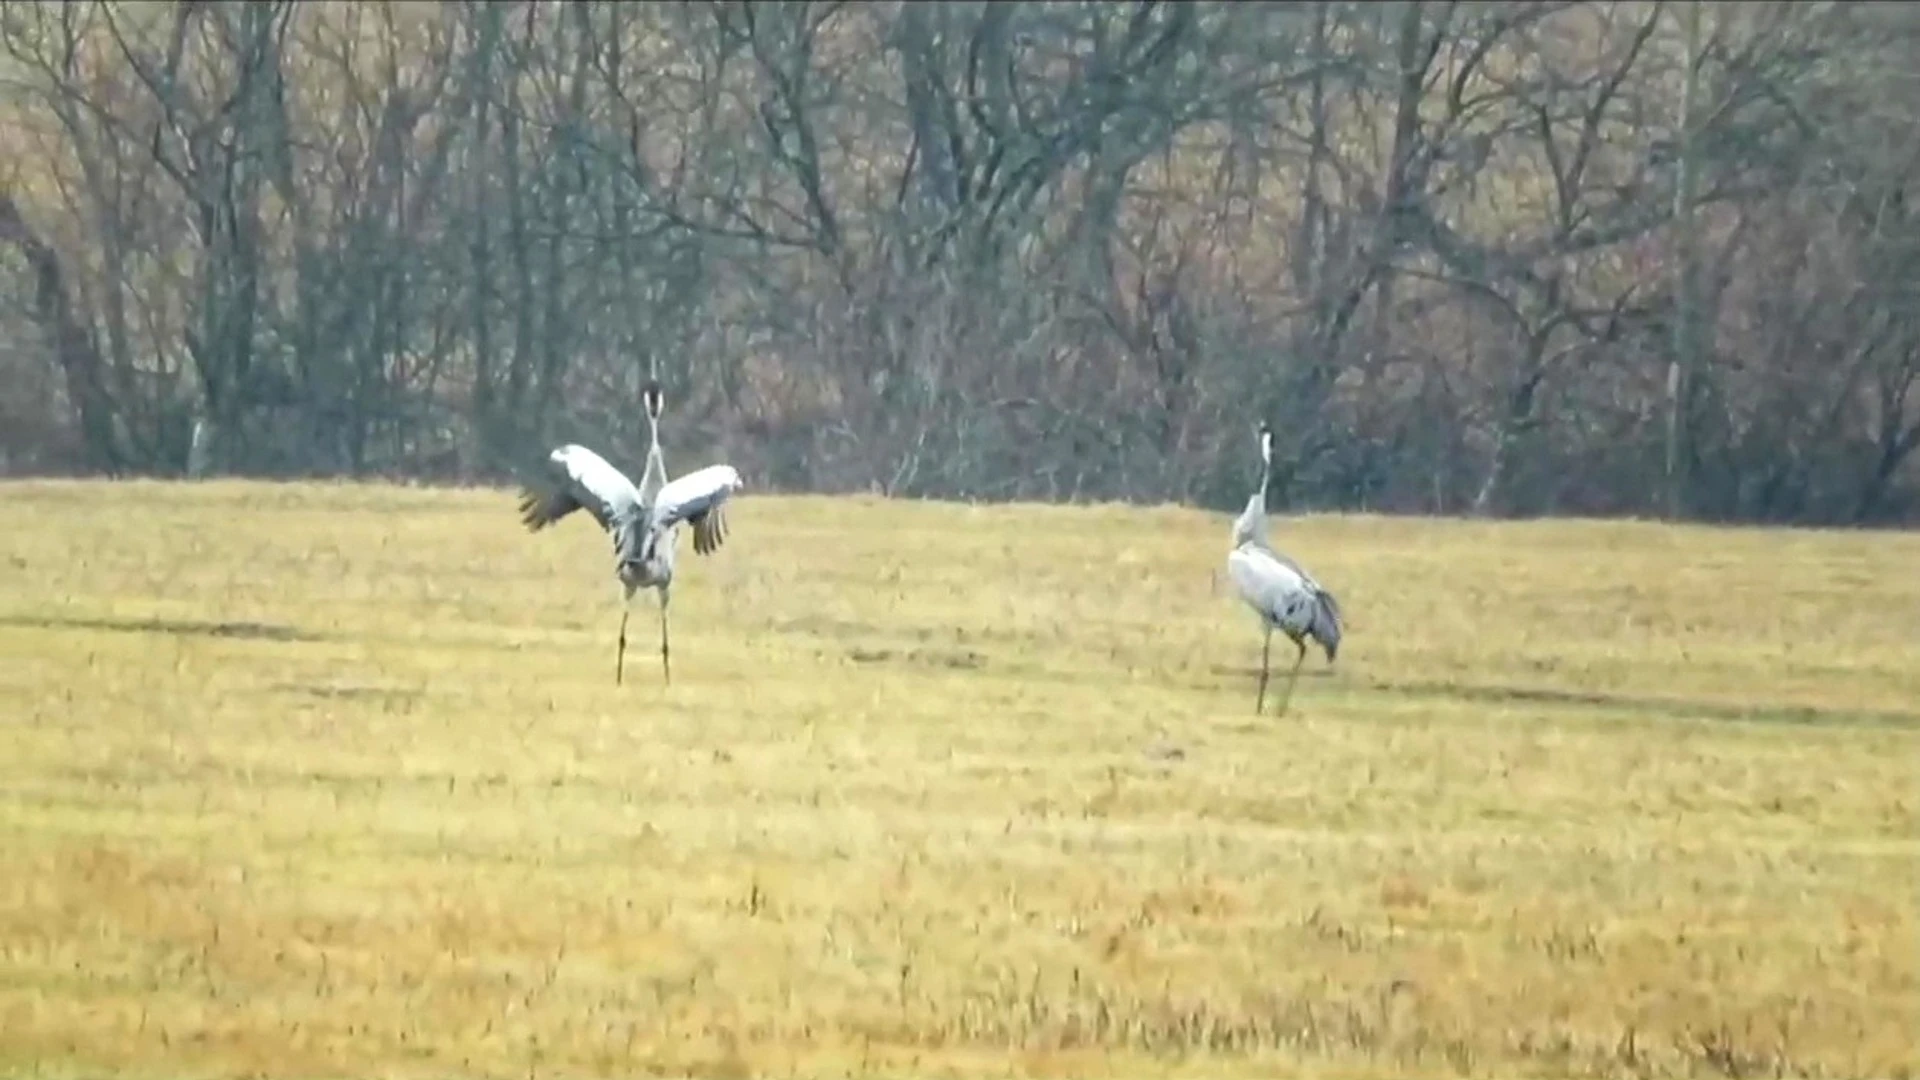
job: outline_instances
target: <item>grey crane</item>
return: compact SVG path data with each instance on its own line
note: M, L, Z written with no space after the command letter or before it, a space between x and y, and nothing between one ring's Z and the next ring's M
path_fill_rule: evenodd
M1232 547L1227 558L1227 571L1242 601L1259 617L1265 634L1255 714L1263 712L1265 691L1269 682L1271 638L1277 628L1296 645L1297 655L1279 712L1285 714L1310 638L1321 645L1330 664L1334 661L1342 638L1342 617L1338 601L1295 561L1271 547L1266 535L1266 491L1271 473L1272 429L1263 422L1259 430L1262 467L1259 486L1232 527Z
M670 685L669 602L675 567L678 525L684 521L692 527L696 554L714 553L728 536L723 504L743 485L739 473L730 465L715 464L667 481L658 431L664 400L657 380L648 380L641 392L649 424L650 446L641 483L637 488L624 474L588 448L572 443L553 449L545 461L544 475L524 485L518 506L523 524L534 533L584 507L610 536L622 593L622 612L616 658L616 684L622 683L631 597L643 587L656 590L660 607L663 680Z

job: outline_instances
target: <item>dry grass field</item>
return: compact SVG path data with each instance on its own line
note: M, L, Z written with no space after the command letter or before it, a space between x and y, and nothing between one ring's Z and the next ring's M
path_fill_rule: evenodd
M1351 626L1338 666L1311 656L1288 717L1251 716L1259 632L1212 576L1225 557L1226 517L1181 510L964 506L742 495L727 548L699 559L683 539L671 687L660 685L654 604L637 599L626 687L611 685L617 601L605 540L585 517L534 537L518 528L510 492L228 484L0 484L0 1073L54 1076L1582 1076L1920 1076L1920 536L1277 516L1273 534L1342 596Z

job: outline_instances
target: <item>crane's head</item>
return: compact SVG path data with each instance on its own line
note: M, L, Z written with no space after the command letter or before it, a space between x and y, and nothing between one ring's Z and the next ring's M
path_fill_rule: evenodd
M641 391L643 405L650 420L656 422L660 418L663 407L663 398L661 386L657 380L649 378L642 386Z
M1271 426L1263 420L1258 429L1259 442L1261 457L1264 465L1270 468L1272 460L1273 434Z

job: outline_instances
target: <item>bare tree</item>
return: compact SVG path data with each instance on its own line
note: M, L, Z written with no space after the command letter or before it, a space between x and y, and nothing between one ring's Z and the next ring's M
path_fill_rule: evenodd
M219 432L229 465L256 472L501 476L551 437L589 438L624 456L642 447L638 386L659 377L682 403L678 434L785 486L991 497L1236 499L1235 449L1260 418L1277 432L1277 501L1406 510L1642 512L1828 521L1911 519L1920 509L1919 328L1906 290L1919 248L1907 208L1915 18L1894 5L1664 5L1602 0L1494 4L836 3L309 5L204 0L176 6L0 1L0 133L13 140L0 228L0 314L24 331L7 349L13 412L46 412L30 436L9 430L6 467L168 472L182 468L197 419Z

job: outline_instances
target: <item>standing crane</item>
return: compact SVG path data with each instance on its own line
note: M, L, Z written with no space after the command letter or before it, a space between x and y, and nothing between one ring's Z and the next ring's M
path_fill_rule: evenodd
M1227 558L1228 573L1241 599L1260 617L1265 636L1255 714L1262 712L1269 676L1272 633L1278 628L1296 645L1297 655L1279 712L1284 716L1311 638L1323 647L1329 665L1335 660L1342 636L1342 617L1337 600L1292 559L1274 549L1266 538L1266 491L1271 473L1272 429L1263 421L1259 430L1262 466L1259 486L1232 527L1232 547Z
M594 451L572 443L555 448L545 461L545 475L523 486L519 507L522 523L533 533L584 507L610 536L623 599L616 660L616 685L622 682L631 599L642 587L656 590L660 608L660 646L664 681L670 685L669 600L675 565L678 525L684 521L692 527L695 552L704 556L717 550L727 536L723 504L743 483L736 469L726 464L710 465L667 482L659 435L663 399L660 383L650 378L641 391L649 426L650 447L639 487Z

